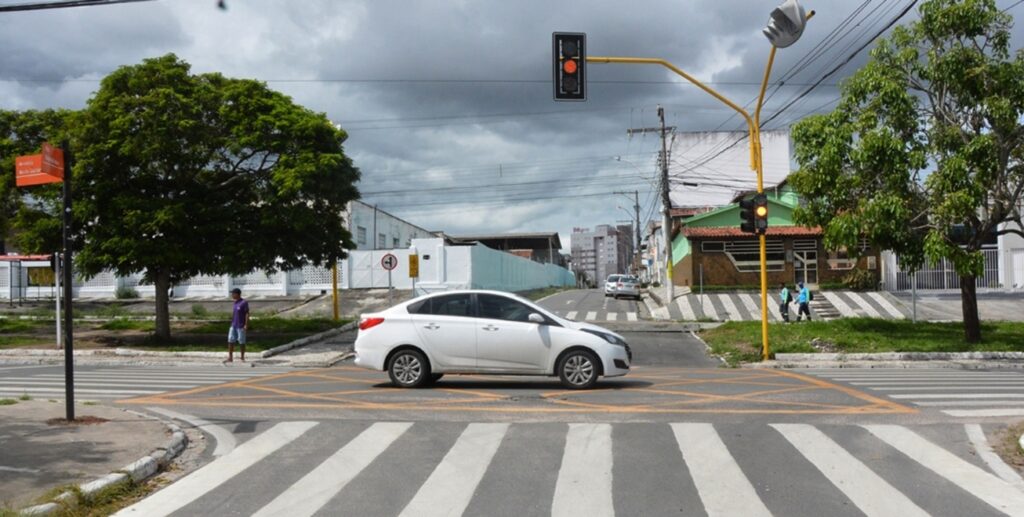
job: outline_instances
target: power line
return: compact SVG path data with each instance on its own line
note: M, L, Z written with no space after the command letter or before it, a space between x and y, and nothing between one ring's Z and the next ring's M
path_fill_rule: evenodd
M44 2L29 3L0 6L0 12L17 12L41 10L67 8L108 5L149 1L151 0L68 0L66 1Z

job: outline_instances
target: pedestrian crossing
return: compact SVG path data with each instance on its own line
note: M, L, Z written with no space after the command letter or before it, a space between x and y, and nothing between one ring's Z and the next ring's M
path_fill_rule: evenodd
M102 368L84 367L76 368L74 375L76 399L85 400L117 399L158 394L163 392L187 389L292 371L288 368L262 367L250 367L245 363L236 362L229 366L216 365L179 367L175 366L146 367L142 366L106 367ZM65 378L62 367L41 367L10 370L0 368L0 397L15 397L27 395L36 398L63 398L65 394Z
M553 310L552 312L559 316L572 320L579 321L588 321L593 322L597 321L608 322L635 322L640 320L640 316L638 312L634 311L624 312L598 310L596 311L571 311Z
M691 293L675 298L668 306L669 318L674 320L695 321L703 320L726 321L752 321L761 319L761 304L760 295L755 293L730 293L698 294ZM816 294L816 299L811 305L812 317L816 319L821 318L821 314L815 314L815 306L823 300L835 308L840 317L866 317L892 319L906 319L907 315L898 302L884 293L872 292L865 293L850 291L822 291ZM775 295L770 292L768 307L770 321L784 321ZM790 320L795 321L799 306L794 303L789 306ZM820 295L824 300L817 299Z
M271 515L532 516L584 516L706 514L710 516L833 515L905 516L944 515L1024 515L1024 494L1019 476L1010 470L996 473L956 436L947 448L934 442L935 431L926 426L711 423L506 423L287 421L267 424L240 446L116 515Z
M823 378L848 384L855 388L883 395L903 403L908 403L923 407L935 408L951 416L960 417L974 417L1024 416L1024 373L1013 371L988 371L914 368L916 369L817 369L802 371Z

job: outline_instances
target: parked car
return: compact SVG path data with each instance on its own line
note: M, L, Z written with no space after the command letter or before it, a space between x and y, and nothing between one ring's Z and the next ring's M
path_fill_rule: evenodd
M617 299L621 297L630 297L639 300L641 299L640 290L640 285L639 280L635 277L626 275L622 275L616 284L613 297Z
M608 276L605 283L604 290L604 294L607 298L607 296L614 296L619 282L623 275L618 274L614 274Z
M620 335L598 326L564 319L524 298L504 292L469 290L425 295L377 313L361 315L355 346L355 364L364 368L387 372L395 386L407 388L423 387L447 374L484 374L557 376L568 389L585 389L593 387L599 378L621 376L629 373L632 357L631 349Z

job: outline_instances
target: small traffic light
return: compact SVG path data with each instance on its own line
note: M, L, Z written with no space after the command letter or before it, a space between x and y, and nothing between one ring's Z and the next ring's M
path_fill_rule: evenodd
M742 232L749 233L756 233L756 227L754 211L754 199L743 199L739 201L741 223L740 227Z
M763 194L759 194L753 198L754 204L755 228L757 234L766 234L768 227L768 202L767 197Z
M585 65L586 61L586 37L584 33L566 33L554 32L553 37L553 69L554 97L556 101L570 100L581 101L586 99L585 91L586 77Z

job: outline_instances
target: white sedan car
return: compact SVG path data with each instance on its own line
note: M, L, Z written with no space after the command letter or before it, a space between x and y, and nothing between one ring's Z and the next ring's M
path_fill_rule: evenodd
M629 372L632 356L630 349L621 336L599 326L564 319L523 298L503 292L473 290L437 293L420 297L377 313L362 315L355 344L355 365L369 369L387 372L395 386L410 388L422 387L448 373L558 376L566 387L573 389L591 389L600 377L622 376Z

